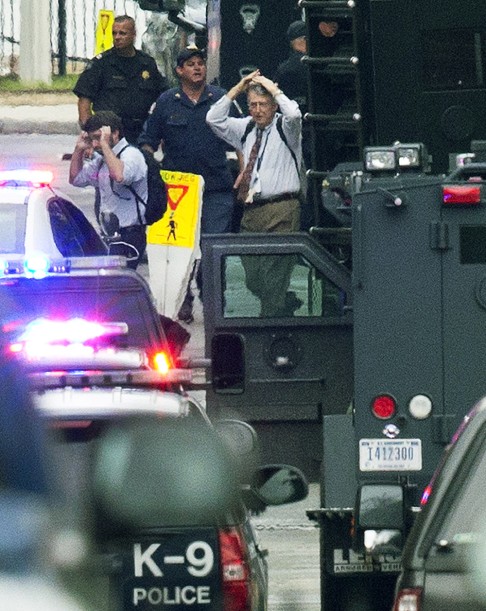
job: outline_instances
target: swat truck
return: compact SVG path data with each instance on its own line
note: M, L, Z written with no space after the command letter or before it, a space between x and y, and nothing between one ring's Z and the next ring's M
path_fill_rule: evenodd
M486 219L482 141L486 139L486 4L472 0L435 2L431 0L300 0L307 27L308 115L313 161L308 176L313 188L314 225L308 233L288 235L256 234L212 236L203 239L206 350L212 361L212 390L207 393L208 414L237 415L257 428L265 461L286 462L288 457L321 483L321 506L309 514L320 525L322 607L325 611L391 608L403 541L444 446L468 409L486 392L482 361L486 350ZM272 46L284 38L279 19L291 5L285 3L208 1L209 49L219 53L221 83L228 88L250 65L260 65L263 34ZM258 301L246 287L243 258L288 258L292 269L289 288L298 306L289 317L262 318ZM333 20L340 26L333 46L324 41L320 25ZM238 47L239 69L227 72L231 45ZM273 22L266 11L275 7Z

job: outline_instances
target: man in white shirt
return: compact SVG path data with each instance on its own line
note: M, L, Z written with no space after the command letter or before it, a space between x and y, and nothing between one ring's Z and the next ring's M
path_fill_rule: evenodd
M242 232L274 232L285 233L298 231L300 226L300 171L302 156L302 121L298 104L286 96L273 81L263 76L258 69L243 78L209 109L206 119L211 128L217 135L242 153L245 166L234 185L238 192L238 196L244 207L241 223ZM243 264L245 268L247 287L261 300L261 316L292 316L301 303L292 291L288 291L291 272L295 262L292 256L267 257L244 257ZM250 116L245 118L234 118L229 115L232 101L246 91Z
M102 219L108 214L115 215L119 225L120 243L128 243L134 250L130 249L123 252L110 248L111 254L126 254L128 259L127 266L135 269L144 253L146 246L146 233L143 207L138 204L134 191L142 202L147 201L148 192L147 181L147 165L141 151L136 147L130 145L123 135L123 128L121 120L116 114L110 111L100 111L87 120L75 146L70 165L69 182L75 186L82 187L90 185L99 188L101 200L100 210Z

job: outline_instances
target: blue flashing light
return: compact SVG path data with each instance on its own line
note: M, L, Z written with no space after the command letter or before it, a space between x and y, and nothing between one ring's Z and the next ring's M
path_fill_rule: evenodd
M42 254L34 254L26 257L24 261L24 269L26 276L38 279L45 277L49 271L51 266L50 259L46 255Z

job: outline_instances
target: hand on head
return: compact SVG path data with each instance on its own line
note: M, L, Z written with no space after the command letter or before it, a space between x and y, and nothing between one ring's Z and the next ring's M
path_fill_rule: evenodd
M88 134L86 131L81 131L79 135L75 145L76 149L80 150L87 151L92 148L92 144Z
M110 126L104 126L104 125L101 127L101 131L100 144L106 143L106 144L110 145L110 138L112 133L111 128Z
M278 85L268 78L260 74L253 76L252 82L260 85L266 89L272 96L276 95L279 91Z

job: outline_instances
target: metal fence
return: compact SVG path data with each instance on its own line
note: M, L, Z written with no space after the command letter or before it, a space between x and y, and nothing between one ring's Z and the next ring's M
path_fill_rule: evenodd
M96 25L100 9L113 10L116 15L127 14L135 18L137 26L137 47L145 47L143 37L147 35L147 26L159 35L162 30L166 34L164 40L175 34L173 24L168 23L166 16L142 10L134 0L49 0L50 8L50 32L52 67L52 75L80 72L90 58L94 55ZM0 0L0 76L18 76L18 62L21 42L20 21L20 2L33 2L37 0ZM165 74L164 64L167 60L161 48L156 59Z

